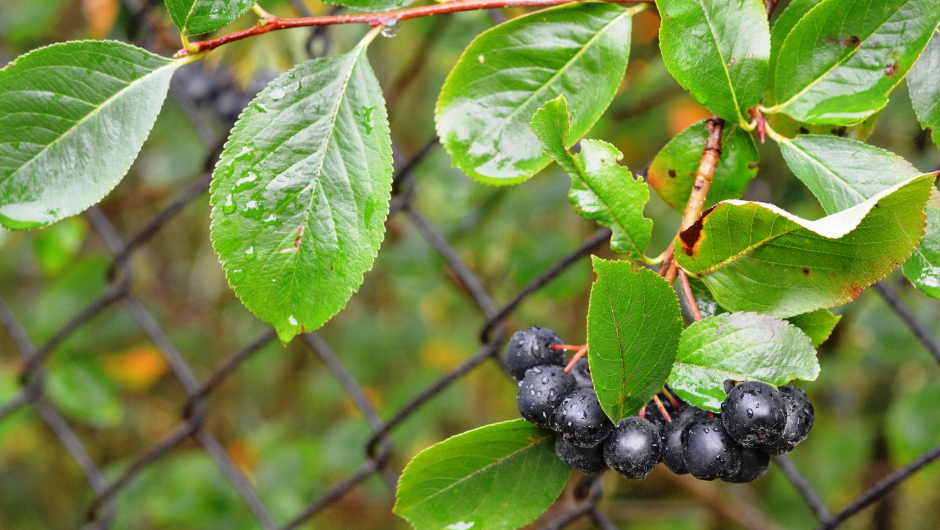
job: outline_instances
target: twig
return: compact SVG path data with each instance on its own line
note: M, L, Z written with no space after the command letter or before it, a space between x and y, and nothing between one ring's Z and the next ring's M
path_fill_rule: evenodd
M881 480L868 490L853 501L850 505L827 521L822 522L817 530L831 530L863 509L887 496L892 490L907 478L939 458L940 458L940 444L920 456L906 466L898 470Z
M723 129L725 121L717 116L713 116L708 121L709 134L689 200L685 209L678 233L682 233L700 218L722 149L721 145ZM675 240L666 251L660 273L671 284L675 281L678 270L674 255Z
M816 491L806 478L786 455L772 456L773 460L802 497L808 506L820 522L825 523L831 519L831 515L828 509Z
M521 7L546 7L574 3L578 0L457 0L452 2L402 9L378 13L363 13L292 18L279 18L273 15L266 17L253 27L208 40L190 43L189 48L180 50L174 57L183 57L209 51L228 43L273 31L299 27L310 27L331 25L365 23L373 26L386 25L393 25L405 20L456 12L483 10L498 8ZM612 3L652 3L653 0L601 0Z

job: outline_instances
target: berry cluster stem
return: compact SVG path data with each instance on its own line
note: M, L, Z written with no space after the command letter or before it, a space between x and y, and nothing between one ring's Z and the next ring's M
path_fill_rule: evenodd
M654 395L652 398L658 408L660 412L663 416L667 423L671 423L672 419L670 415L665 408L663 404L657 395Z
M257 24L249 28L204 41L190 43L190 47L181 50L176 54L177 58L208 51L229 43L269 32L291 28L363 23L373 26L396 24L401 21L410 19L456 12L516 7L547 7L580 2L580 0L457 0L449 2L376 13L362 13L292 18L280 18L265 12ZM654 0L600 0L611 3L650 4Z
M701 321L703 318L695 300L687 277L684 271L680 270L678 272L684 295L689 305L689 307L696 322Z
M675 406L677 410L681 410L681 406L674 395L673 395L671 390L664 386L662 390L663 393L671 403Z
M583 357L586 353L588 349L588 345L586 343L584 346L580 347L564 369L564 373L569 373L579 359Z

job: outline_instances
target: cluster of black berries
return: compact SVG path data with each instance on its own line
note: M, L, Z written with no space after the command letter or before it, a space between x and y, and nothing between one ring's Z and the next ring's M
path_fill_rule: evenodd
M537 325L515 333L506 348L505 363L511 375L520 381L517 404L522 417L533 424L560 432L555 448L559 458L572 467L589 474L599 473L609 468L629 479L645 478L660 461L675 474L689 474L701 480L721 479L733 483L751 482L763 475L769 464L770 455L787 453L807 437L814 420L813 408L802 390L790 386L774 387L763 382L747 381L730 388L720 414L713 414L683 402L673 395L661 392L640 414L612 423L599 405L586 359L580 359L567 374L564 370L565 350L552 348L563 344L560 337L552 331Z

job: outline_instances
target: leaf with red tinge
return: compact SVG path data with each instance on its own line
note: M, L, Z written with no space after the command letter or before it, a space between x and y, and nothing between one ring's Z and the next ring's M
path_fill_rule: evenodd
M772 205L741 201L724 202L706 212L700 220L682 234L675 247L676 260L683 269L701 278L721 306L731 311L759 311L783 318L837 305L850 301L869 285L883 278L910 257L923 236L926 216L923 210L933 186L934 174L911 178L880 193L854 207L816 221L803 220Z

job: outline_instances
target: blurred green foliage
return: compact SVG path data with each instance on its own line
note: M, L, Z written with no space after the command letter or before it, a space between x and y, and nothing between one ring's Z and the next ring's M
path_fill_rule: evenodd
M853 304L836 309L844 318L820 352L822 373L815 383L803 384L816 407L816 427L792 457L831 508L837 509L891 470L940 442L940 368L875 292L868 290ZM340 387L314 355L297 341L286 349L273 342L245 363L211 397L208 425L256 487L278 521L283 523L362 463L369 429ZM483 317L409 221L400 215L389 220L383 248L362 289L322 333L383 416L388 418L418 392L475 352ZM95 461L113 478L179 422L186 397L159 352L118 303L78 330L49 358L46 396L64 413ZM501 305L595 230L573 212L567 200L568 178L554 166L520 187L496 189L474 184L439 149L416 168L416 205L453 245ZM208 199L202 195L134 255L134 292L157 317L200 379L264 329L229 290L208 238ZM0 233L0 291L36 343L41 343L105 289L109 258L103 243L81 216L38 232ZM627 482L608 473L603 509L624 528L670 530L738 528L742 525L701 493L719 495L733 512L744 502L782 529L812 528L816 520L781 473L774 468L753 486L700 483L694 491L687 482L659 469L647 481ZM409 20L395 37L375 42L368 54L389 101L393 140L402 153L415 153L433 134L433 104L445 77L471 38L494 24L486 13L462 13L445 18ZM0 529L21 530L79 527L92 494L80 470L35 412L26 407L0 424ZM208 455L189 441L149 468L118 496L116 529L255 529L258 524ZM644 12L634 21L634 41L627 76L611 107L589 135L615 144L629 169L640 170L671 137L708 114L669 77L658 54L656 13ZM124 235L131 234L203 172L208 148L174 101L169 99L136 165L101 207ZM451 435L516 415L513 384L490 362L430 402L394 431L396 452L390 466L398 471L420 450ZM0 1L0 62L47 43L89 37L90 16L79 0ZM587 298L594 275L585 259L522 304L509 322L513 330L536 323L556 329L568 343L584 342ZM190 67L225 73L234 86L246 87L259 71L280 72L304 58L308 31L299 28L229 45ZM846 530L869 528L935 529L940 527L940 474L935 464L902 486L883 503L843 525ZM903 85L880 116L870 142L904 156L923 171L940 163L940 153L919 128ZM390 513L394 495L375 476L310 522L305 528L407 528ZM821 207L787 169L774 145L761 145L762 165L745 198L772 202L808 219L823 216ZM21 360L8 336L0 332L0 403L16 394ZM656 221L651 252L663 250L675 232L680 216L654 195L646 214ZM903 286L897 273L889 280L935 333L940 333L940 304ZM350 48L366 29L338 26L327 31L334 55ZM141 36L138 24L123 7L108 37L130 41ZM277 15L296 16L288 2L262 2ZM220 136L227 127L203 108L198 112ZM150 38L150 47L168 56L174 45ZM152 15L167 28L169 17L158 1ZM329 6L311 1L315 13L327 13ZM250 25L249 15L233 25Z

